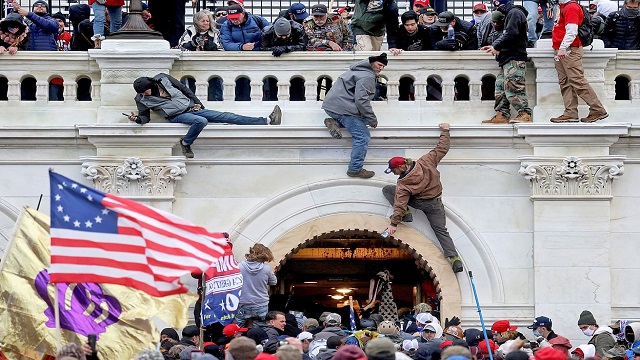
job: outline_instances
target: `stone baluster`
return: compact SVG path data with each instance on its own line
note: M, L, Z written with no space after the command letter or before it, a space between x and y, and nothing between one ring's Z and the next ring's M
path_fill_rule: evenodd
M259 80L252 80L250 83L251 89L251 93L250 98L251 96L251 101L261 101L263 97L263 82Z
M469 83L470 98L469 100L474 103L479 103L481 99L482 95L482 81L476 80L470 80Z
M202 101L203 101L207 100L208 96L208 82L205 80L200 79L196 79L196 91L195 95Z
M444 103L448 103L452 104L454 100L455 94L455 82L452 80L444 80L443 78L442 85L442 102Z
M640 80L631 80L630 85L630 95L632 102L636 102L640 101Z
M236 84L234 80L232 79L223 79L223 97L224 101L234 101L235 97L235 88Z
M63 78L64 84L64 97L65 101L76 101L77 99L77 83L74 81L70 81L66 79Z
M426 90L427 85L426 81L420 81L416 80L415 82L414 80L414 85L415 97L416 101L422 100L426 100L427 91Z
M91 79L91 97L93 101L97 101L101 100L101 83L99 79ZM130 95L133 96L135 95Z
M291 84L289 81L278 81L277 85L278 89L278 100L289 100L290 96L290 92Z
M607 80L605 81L604 82L604 94L606 99L610 99L611 100L615 99L615 81L613 80Z
M304 85L305 87L305 100L308 101L316 101L317 97L317 81L313 80L306 80Z
M393 80L394 81L389 80L387 83L387 99L390 100L395 100L397 101L399 97L399 81Z
M20 93L20 82L17 80L8 80L8 91L7 96L9 101L14 100L19 101L21 96Z
M47 101L49 96L49 83L44 80L40 80L36 82L36 99L39 101Z

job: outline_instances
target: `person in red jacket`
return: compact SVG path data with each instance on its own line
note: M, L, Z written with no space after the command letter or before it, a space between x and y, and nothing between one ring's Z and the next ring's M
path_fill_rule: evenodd
M102 39L104 36L104 26L106 22L106 13L108 12L110 20L110 33L114 33L120 29L122 25L122 7L124 4L124 0L89 0L89 4L92 8L94 13L94 21L93 23L94 37Z
M382 190L384 196L393 206L393 212L389 225L385 231L391 236L397 231L397 225L401 222L410 222L414 220L408 208L410 206L423 211L427 218L437 238L443 249L444 254L448 259L452 266L453 271L457 273L463 271L463 265L446 227L445 210L441 200L442 190L442 185L437 165L448 152L450 146L449 123L440 123L441 134L438 143L435 148L416 161L408 158L396 157L389 160L389 165L385 173L392 173L399 176L397 186L387 185Z
M559 18L552 31L552 45L556 53L555 67L557 71L561 93L563 98L565 109L562 115L550 119L551 122L558 123L576 122L580 121L589 123L607 118L608 114L593 89L585 78L582 61L583 51L582 44L578 36L578 28L583 21L584 15L582 9L578 3L572 0L560 0L560 13ZM578 120L578 97L584 100L589 107L589 113L587 117Z

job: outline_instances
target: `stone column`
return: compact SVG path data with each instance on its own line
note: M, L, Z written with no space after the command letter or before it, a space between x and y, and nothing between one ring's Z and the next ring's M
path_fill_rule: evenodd
M574 346L587 342L587 338L578 331L577 322L581 310L589 309L601 325L608 325L611 317L611 264L609 259L611 226L610 213L613 181L622 175L624 156L609 155L609 147L628 132L629 124L584 125L580 124L566 125L547 124L518 126L517 131L533 148L533 156L522 156L519 173L531 183L534 221L534 259L535 316L550 316L557 332L571 339Z
M127 39L114 39L104 40L101 49L93 49L89 51L89 56L96 61L101 71L100 84L100 94L101 104L97 112L97 123L129 122L122 114L137 111L134 100L135 94L132 85L135 79L142 76L152 77L162 72L169 74L174 62L181 54L180 50L170 49L167 41L162 39L147 39L143 40Z

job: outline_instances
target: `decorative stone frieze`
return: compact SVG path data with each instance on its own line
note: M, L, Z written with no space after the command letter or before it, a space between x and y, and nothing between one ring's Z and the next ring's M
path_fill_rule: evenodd
M524 178L530 181L532 188L532 199L573 199L586 198L590 200L602 199L606 200L612 198L612 182L624 173L623 161L625 157L617 156L590 158L582 158L575 156L568 156L560 161L552 158L526 157L521 158L521 165L519 172Z
M95 188L105 192L127 197L148 197L173 198L174 190L177 181L182 179L182 176L186 174L186 166L182 157L171 157L160 159L149 159L143 160L137 157L129 157L123 160L113 157L84 157L81 173L86 179L92 181Z

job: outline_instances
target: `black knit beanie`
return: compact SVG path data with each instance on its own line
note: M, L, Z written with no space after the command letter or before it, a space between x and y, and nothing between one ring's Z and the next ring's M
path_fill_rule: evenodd
M371 63L376 62L376 61L381 63L387 66L388 62L387 55L386 53L382 53L378 56L372 56L368 58L370 64Z

